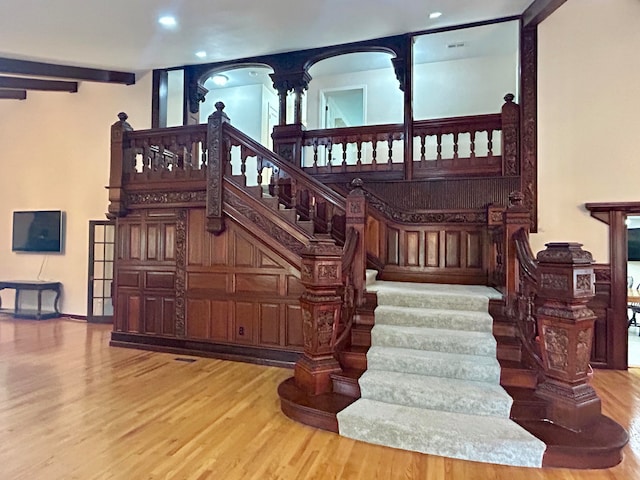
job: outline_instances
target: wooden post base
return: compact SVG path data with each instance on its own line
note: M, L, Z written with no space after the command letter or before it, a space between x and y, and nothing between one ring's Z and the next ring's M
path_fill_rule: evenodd
M295 384L309 395L317 395L332 392L332 387L330 375L336 372L340 372L341 368L338 362L332 355L314 358L310 358L305 354L296 364L294 370Z
M535 392L537 396L547 401L547 419L553 423L573 431L579 432L596 421L601 417L601 401L592 387L588 384L580 384L572 386L548 378L546 381L539 385Z

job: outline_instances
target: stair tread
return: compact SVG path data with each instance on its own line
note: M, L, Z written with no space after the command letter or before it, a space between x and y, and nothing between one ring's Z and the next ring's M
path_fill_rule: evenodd
M508 418L511 410L512 398L499 384L486 382L464 380L415 374L383 371L379 370L369 369L360 377L359 381L362 397L384 402L424 408L465 413L472 411L480 415L490 415L499 417Z
M360 440L424 453L471 460L522 466L541 466L545 447L543 443L514 422L509 419L440 411L385 403L367 399L360 399L338 413L339 430L341 435Z
M374 312L376 321L376 324L387 324L413 326L422 326L430 328L443 328L455 330L476 331L481 331L492 332L493 324L493 318L486 312L417 307L386 305L378 305Z
M486 332L440 329L421 327L389 325L375 325L372 330L372 344L379 346L386 346L434 351L447 351L465 354L491 356L496 357L496 340L490 332Z
M369 348L368 353L372 355L381 354L385 353L391 355L406 356L421 357L428 360L433 359L441 359L450 361L454 361L474 363L481 363L487 365L498 365L498 360L494 357L445 352L411 349L395 347L373 346Z

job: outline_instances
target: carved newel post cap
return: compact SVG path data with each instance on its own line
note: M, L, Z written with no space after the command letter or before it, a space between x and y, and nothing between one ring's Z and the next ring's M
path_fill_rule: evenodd
M514 94L510 93L507 93L504 97L505 102L508 103L513 103L513 101L515 98Z
M121 122L126 122L127 118L128 120L128 115L124 112L119 112L117 116Z
M225 108L225 104L221 101L219 101L215 103L215 107L218 112L223 112L221 111Z
M214 105L216 109L208 118L211 120L215 120L223 122L230 122L230 119L224 111L225 105L222 101L217 101Z
M545 244L546 249L537 253L537 257L538 263L575 265L589 265L593 263L593 258L591 253L582 249L582 244L573 242L553 242Z
M524 194L520 191L514 191L509 194L509 202L510 206L516 206L518 207L523 205L524 199Z
M351 188L355 189L358 188L363 188L364 183L362 179L360 178L355 178L351 180L350 184Z

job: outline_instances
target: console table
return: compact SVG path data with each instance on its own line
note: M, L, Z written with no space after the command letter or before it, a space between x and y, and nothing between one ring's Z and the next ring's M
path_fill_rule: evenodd
M58 304L61 293L62 284L60 282L38 281L0 281L0 290L7 289L15 289L14 317L40 320L50 318L55 318L60 316ZM37 309L21 309L19 301L20 297L20 293L25 290L37 291ZM48 290L54 291L56 294L53 304L53 310L42 311L42 292ZM2 306L1 297L0 299L0 307Z

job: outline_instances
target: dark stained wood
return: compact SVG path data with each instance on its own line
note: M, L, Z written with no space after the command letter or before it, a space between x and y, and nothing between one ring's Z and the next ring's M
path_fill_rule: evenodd
M536 27L520 29L520 104L521 108L520 115L520 162L521 184L520 190L524 195L524 203L530 213L530 232L537 233L537 204L538 186L537 137L537 68L538 64L537 51L538 40Z
M611 306L611 268L609 264L595 264L594 269L596 278L595 289L595 296L593 300L589 302L588 307L593 311L596 316L594 327L594 336L591 357L591 366L599 368L605 368L609 367L609 342L610 338L609 331L609 326L613 319L611 316L612 311ZM622 347L626 352L626 345L615 346L616 349Z
M27 94L26 90L4 89L0 89L0 99L7 99L24 100L27 98Z
M153 70L152 87L152 104L151 121L152 128L167 128L167 113L168 91L168 72L165 70Z
M65 81L35 79L19 77L12 77L0 76L0 88L16 89L21 90L61 91L73 93L78 91L78 83Z
M135 84L135 74L131 73L90 68L78 67L47 63L5 58L0 58L0 72L6 73L31 75L49 77L53 77L109 83L116 83L130 85Z
M522 24L524 28L533 27L538 25L564 4L567 0L534 0L532 4L528 7L522 15Z

